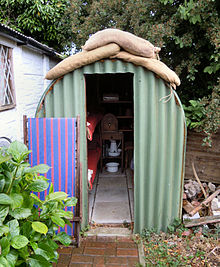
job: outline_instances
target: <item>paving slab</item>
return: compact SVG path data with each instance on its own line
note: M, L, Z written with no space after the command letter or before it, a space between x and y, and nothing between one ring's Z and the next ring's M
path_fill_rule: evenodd
M99 187L97 191L97 193L95 201L96 203L99 202L128 202L128 196L127 189L125 188L118 187L113 190L110 189L112 188L105 187L103 188Z
M115 227L98 227L91 229L85 233L89 236L104 236L102 237L108 236L106 237L113 236L119 236L126 237L124 236L130 237L132 233L132 231L127 228Z
M125 221L130 222L131 220L129 205L128 201L124 202L95 202L95 204L93 212L92 221L96 222L97 223L122 223Z

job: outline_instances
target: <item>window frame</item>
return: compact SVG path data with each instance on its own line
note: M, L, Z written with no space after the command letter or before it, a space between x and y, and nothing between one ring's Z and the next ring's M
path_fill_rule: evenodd
M2 104L0 99L0 112L6 110L12 109L15 108L16 104L15 88L14 79L13 60L13 48L10 47L10 46L0 43L0 52L3 48L5 52L6 50L7 52L7 57L5 58L2 57L2 53L1 52L0 57L1 63L3 62L4 66L6 61L7 60L8 67L5 66L2 68L0 63L0 79L4 79L3 83L7 83L7 87L8 85L9 87L7 90L10 89L11 99L12 99L12 103L8 104ZM4 94L5 92L5 88L4 85L1 89L1 83L0 85L0 94ZM5 73L7 67L8 73L6 74L7 76L7 80L5 80Z

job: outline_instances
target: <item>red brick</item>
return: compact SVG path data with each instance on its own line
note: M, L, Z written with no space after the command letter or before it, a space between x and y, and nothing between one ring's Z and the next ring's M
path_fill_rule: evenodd
M128 266L131 267L137 266L137 263L139 263L139 259L137 257L133 257L131 258L130 256L128 259L127 257L128 262Z
M80 248L76 248L72 249L72 254L83 254L83 251L84 247L78 247Z
M116 248L117 244L116 242L109 242L111 243L106 243L106 248Z
M59 264L66 264L67 267L70 261L71 255L67 254L59 254L58 263Z
M105 266L110 267L120 267L124 265L118 264L112 264L114 265L110 264L106 264ZM125 266L126 266L126 265L125 264Z
M105 243L111 242L115 242L116 241L116 237L111 237L101 236L97 236L97 241L100 242L107 242Z
M102 248L106 247L107 244L103 242L88 242L88 244L87 242L85 246L87 247L91 247Z
M137 245L135 243L127 242L120 242L117 244L117 248L137 248Z
M106 248L105 251L105 255L108 256L116 256L116 248Z
M127 237L120 236L122 237L118 236L120 237L117 237L117 241L120 242L134 242L132 238L130 237L125 236Z
M83 255L73 255L71 259L71 263L93 263L93 259L95 259L91 256Z
M86 237L85 237L81 240L84 242L91 242L96 241L96 238L98 237L94 236L88 236Z
M93 264L93 267L105 267L105 264Z
M57 262L59 263L57 265L53 265L53 266L60 267L64 267L69 266L69 264L61 263Z
M127 259L124 257L107 257L106 260L106 264L117 264L126 265L127 263Z
M118 248L117 251L117 256L123 256L132 257L136 257L138 256L138 252L137 249L122 249Z
M105 249L103 248L91 248L85 247L84 252L84 254L89 255L104 255L105 251Z
M57 251L59 254L71 254L73 249L73 247L59 247Z
M90 264L78 263L73 263L68 266L73 267L91 267L94 265ZM67 266L66 265L66 267L67 267Z
M105 261L103 256L95 256L94 258L94 262L92 263L96 264L101 265L103 264L104 266Z

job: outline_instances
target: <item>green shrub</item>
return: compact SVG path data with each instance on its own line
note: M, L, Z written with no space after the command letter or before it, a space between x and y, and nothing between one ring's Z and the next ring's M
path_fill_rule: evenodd
M57 233L58 227L64 227L66 224L72 226L69 220L73 218L73 213L70 211L64 211L63 209L68 206L75 206L77 202L76 198L72 197L68 197L66 193L62 192L54 192L52 183L50 187L49 193L44 200L40 200L36 195L30 192L41 192L47 189L49 185L46 178L40 174L45 174L49 169L48 165L42 164L32 167L25 160L30 152L25 145L16 141L11 143L8 149L0 148L0 267L25 266L41 266L43 267L52 266L52 262L57 262L58 256L57 250L58 246L55 241L58 241L65 245L71 244L71 238L64 232Z

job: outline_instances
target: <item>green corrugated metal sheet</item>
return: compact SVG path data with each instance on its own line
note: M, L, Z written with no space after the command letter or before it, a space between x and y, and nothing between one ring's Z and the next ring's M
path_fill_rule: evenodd
M82 226L86 226L88 217L87 170L86 119L85 107L86 103L85 83L84 74L124 73L129 72L134 74L134 164L135 168L134 181L135 186L134 203L134 232L140 232L145 228L155 228L158 230L165 230L173 219L181 216L182 196L182 191L184 172L185 140L186 136L184 113L179 100L175 93L171 100L165 103L161 98L170 94L170 90L161 79L156 78L154 74L141 67L135 66L130 63L125 63L119 60L107 60L94 63L76 70L71 73L65 75L61 80L54 82L53 89L49 86L39 105L43 107L38 114L39 116L54 117L73 117L79 114L81 118L80 139L80 160L82 165L83 185L83 221Z

